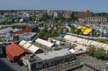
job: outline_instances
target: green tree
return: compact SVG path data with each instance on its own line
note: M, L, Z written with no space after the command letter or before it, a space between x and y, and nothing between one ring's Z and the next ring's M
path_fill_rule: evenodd
M50 30L45 29L41 31L40 31L38 35L39 38L42 38L46 40L50 37L53 37L58 36L59 32L58 34L58 30L54 29L50 29Z
M107 41L106 39L96 39L96 41L104 43L108 42Z
M97 48L95 52L94 53L94 57L98 58L99 59L103 59L105 54L105 50L102 48Z
M96 48L92 47L88 47L90 48L87 48L88 55L93 56L95 51L96 51Z

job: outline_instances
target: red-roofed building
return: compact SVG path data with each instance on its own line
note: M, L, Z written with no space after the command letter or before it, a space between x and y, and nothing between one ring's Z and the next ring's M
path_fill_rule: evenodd
M32 29L31 28L26 26L27 27L25 27L21 30L24 32L32 32Z
M15 32L13 33L18 34L22 34L26 32L32 32L32 29L29 27L26 26L22 28L22 30Z
M13 44L7 45L6 50L7 55L8 59L12 62L19 62L22 56L25 55L26 51L25 49L24 49L20 46L16 44L12 43Z

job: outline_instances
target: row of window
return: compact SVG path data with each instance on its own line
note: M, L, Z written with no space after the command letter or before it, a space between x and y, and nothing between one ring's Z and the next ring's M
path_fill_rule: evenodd
M68 56L59 57L61 58L56 58L45 61L39 62L35 64L32 64L32 68L35 68L37 70L45 69L46 68L58 65L59 64L61 64L72 61L76 59L76 57L72 55L66 55Z

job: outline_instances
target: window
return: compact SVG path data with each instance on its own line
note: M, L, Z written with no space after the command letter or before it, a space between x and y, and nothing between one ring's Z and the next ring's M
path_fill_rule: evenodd
M37 64L36 62L36 69L38 70L43 69L43 63L42 62L38 62Z
M32 64L31 65L31 69L34 70L36 69L36 64L34 63Z
M0 48L0 54L3 54L3 51L1 47Z
M44 68L48 68L49 66L50 65L46 62L45 64L44 62Z

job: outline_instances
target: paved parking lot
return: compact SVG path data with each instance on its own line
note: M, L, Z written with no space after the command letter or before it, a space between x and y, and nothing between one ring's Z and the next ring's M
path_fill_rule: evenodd
M105 65L108 61L108 60L103 60L97 59L93 57L86 55L85 56L79 57L78 58L82 61L80 62L84 62L84 63L96 66L98 66L103 69L104 67L105 69Z

